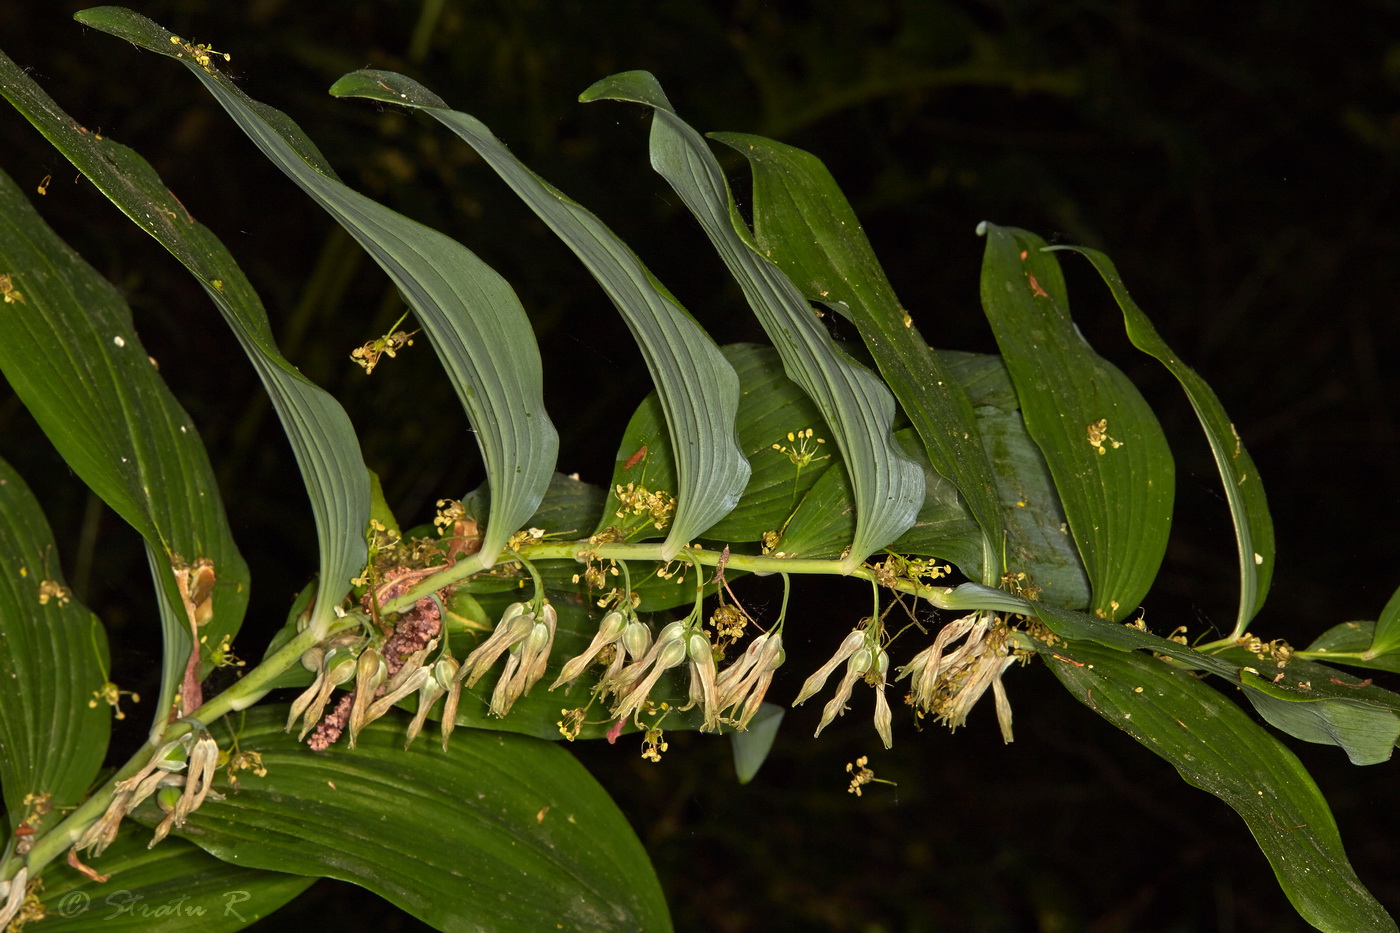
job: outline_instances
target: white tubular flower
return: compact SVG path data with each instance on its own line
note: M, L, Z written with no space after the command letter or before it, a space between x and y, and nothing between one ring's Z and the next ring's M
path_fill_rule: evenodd
M493 692L490 706L492 714L501 717L505 716L518 698L529 691L543 676L557 628L557 611L546 602L541 613L541 621L532 623L529 633L512 647L503 672Z
M824 707L821 720L813 736L817 736L839 715L843 715L853 687L856 681L865 677L872 669L877 659L868 647L860 647L849 656L846 671L837 688L835 696Z
M743 703L742 709L734 724L737 729L744 730L762 702L776 670L785 658L780 631L760 634L750 643L743 656L718 675L716 682L719 709L721 714Z
M13 878L7 881L0 881L0 897L4 902L0 907L0 929L5 929L9 926L10 922L18 913L24 902L27 895L28 877L28 866L21 866Z
M875 727L887 750L892 747L891 711L885 693L887 682L886 675L889 668L889 660L888 655L885 651L881 650L876 662L875 674L878 678L878 682L874 683L876 704L874 719Z
M620 612L615 610L606 614L601 621L598 629L586 650L566 663L555 682L549 687L551 691L562 685L571 685L587 668L603 648L611 645L615 646L614 658L622 654L621 645L623 634L628 626L627 618Z
M989 687L993 688L998 719L1004 741L1012 741L1012 714L1001 679L1006 669L1015 662L1016 656L1010 652L1006 626L989 613L975 613L949 622L938 634L933 645L921 652L901 669L900 679L912 675L912 688L907 702L954 729L965 724L968 713ZM951 651L948 646L960 637L965 640Z
M357 662L355 692L348 723L349 747L354 750L359 731L368 722L367 715L376 693L387 676L387 665L378 649L369 646L361 652Z
M431 674L420 686L416 713L407 730L405 750L411 745L421 730L433 705L453 687L458 666L457 662L449 657L442 657L430 668ZM455 717L455 706L453 712Z
M657 681L664 672L686 661L688 651L685 636L684 622L675 621L664 627L655 642L641 660L630 665L620 673L617 692L622 696L611 713L615 719L622 720L640 713Z
M866 645L866 635L864 629L856 629L847 635L833 656L805 681L797 697L793 702L793 706L799 705L823 688L828 678L838 665L847 660Z
M708 638L703 632L696 630L688 634L685 641L691 676L689 691L690 702L682 709L689 709L699 702L703 713L703 721L699 731L719 731L719 706L716 682L717 670L712 647Z
M526 603L519 602L510 605L504 612L491 636L468 655L457 674L458 680L464 680L468 688L472 687L494 664L501 655L529 636L534 631L535 619L533 614L526 612Z
M357 668L356 658L348 646L338 645L322 653L315 682L292 704L287 726L289 732L297 717L303 717L303 726L298 738L299 742L303 740L308 732L320 721L330 697L334 690L355 675ZM307 655L303 655L303 664L307 663Z

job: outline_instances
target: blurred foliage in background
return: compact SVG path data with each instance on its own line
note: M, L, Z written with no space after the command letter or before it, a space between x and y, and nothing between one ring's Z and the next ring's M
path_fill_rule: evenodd
M231 52L246 89L304 124L347 183L468 245L514 284L541 337L549 408L561 413L562 465L599 484L610 474L619 421L650 388L620 321L574 258L464 146L406 114L329 98L322 92L339 74L368 65L412 74L485 120L535 170L587 205L632 245L720 342L760 338L698 229L642 161L641 110L572 106L575 96L600 76L635 67L654 72L695 127L766 134L817 153L845 189L892 281L927 337L943 348L995 350L977 307L978 220L1018 225L1109 251L1165 339L1218 390L1268 482L1280 548L1275 584L1259 627L1300 642L1340 619L1373 618L1393 586L1400 545L1400 392L1383 365L1400 350L1400 3L1368 0L1341 7L1295 0L1227 4L1025 0L781 3L629 0L587 4L531 0L351 2L132 0L129 5L181 34ZM732 780L727 742L678 733L660 765L636 759L632 747L574 747L630 815L657 862L680 930L1285 930L1303 928L1232 812L1187 787L1157 759L1105 726L1083 726L1070 698L1040 672L1015 679L1018 742L1002 747L987 710L959 734L905 735L870 765L898 785L847 796L845 763L875 751L861 722L842 723L811 742L816 710L793 711L760 778L743 789ZM424 521L435 499L471 490L483 478L456 405L429 352L406 352L367 380L347 354L400 316L401 299L360 251L252 148L193 82L172 82L160 63L73 25L71 0L14 0L0 7L5 48L46 63L35 77L92 126L146 154L190 209L229 245L263 296L285 355L345 403L398 514ZM251 371L191 279L30 132L5 140L7 170L24 185L54 175L42 207L54 228L126 292L163 374L199 424L218 470L239 481L230 516L244 549L289 554L287 567L258 565L245 641L274 631L316 552L293 462ZM139 639L153 610L135 537L83 496L17 401L0 399L0 431L32 442L29 462L15 456L56 526L85 532L66 572L82 600L104 607L117 672L154 671L158 648ZM1155 628L1229 629L1235 597L1232 534L1204 443L1179 446L1178 527L1146 610ZM1332 804L1359 875L1392 911L1400 904L1389 845L1400 825L1381 773L1350 768L1337 748L1296 748ZM1080 326L1141 385L1174 442L1196 437L1191 413L1153 361L1125 354L1119 312L1085 264L1067 270ZM363 926L368 903L347 886L323 882L263 929L316 920ZM854 618L867 598L863 587L799 587L800 613L828 612L848 592ZM821 642L795 645L779 680L815 666ZM377 928L402 929L413 921L390 911ZM755 582L750 599L780 599Z

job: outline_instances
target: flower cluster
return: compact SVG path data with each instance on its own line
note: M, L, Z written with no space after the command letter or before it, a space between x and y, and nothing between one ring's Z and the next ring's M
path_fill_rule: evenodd
M183 826L188 817L199 808L208 797L221 798L211 787L217 769L219 750L215 741L206 731L197 733L189 733L164 745L155 752L145 767L135 775L114 785L115 794L103 816L89 827L73 847L79 851L89 850L98 857L115 840L121 821L150 796L160 791L156 799L166 815L155 831L151 846L163 840L172 828Z
M891 713L885 694L887 672L889 668L888 654L879 646L879 627L873 621L870 625L856 629L847 635L834 655L806 680L793 705L800 705L823 688L828 678L841 663L845 661L846 669L833 697L824 708L815 735L819 735L838 715L843 715L856 682L863 679L874 688L876 705L874 724L886 748L892 747Z
M492 667L502 654L507 654L504 669L492 693L489 709L493 715L504 717L519 697L526 693L543 677L557 629L557 612L547 600L541 600L542 606L537 613L524 603L517 602L507 608L493 633L466 658L455 676L456 682L470 688Z
M921 713L928 714L954 729L964 724L968 713L989 687L993 689L997 716L1004 741L1012 741L1012 714L1001 676L1017 659L1009 644L1009 632L1004 622L988 612L976 612L951 621L943 626L932 645L920 652L900 670L899 679L911 677L911 691L907 701Z
M550 689L573 684L595 661L607 664L594 689L595 698L611 697L610 718L619 725L630 719L640 728L646 728L641 716L653 708L652 694L664 673L685 664L689 674L688 701L681 711L698 707L702 717L701 731L720 731L725 723L743 731L755 714L783 657L781 633L776 629L755 638L741 657L721 671L716 660L717 650L695 616L666 624L653 641L649 629L633 615L616 610L605 615L587 650L566 663ZM582 720L582 710L566 710L560 729L567 738L576 736ZM648 740L654 761L662 744Z

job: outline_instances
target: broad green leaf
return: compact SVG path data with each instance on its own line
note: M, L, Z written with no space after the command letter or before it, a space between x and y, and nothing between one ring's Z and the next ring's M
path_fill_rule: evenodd
M1397 930L1395 923L1362 884L1349 864L1334 820L1321 793L1296 757L1231 701L1187 673L1176 671L1143 653L1126 653L1080 644L1042 649L1047 664L1074 697L1173 765L1187 782L1220 798L1240 814L1269 861L1286 895L1306 921L1329 933L1365 933Z
M977 408L979 431L993 468L1006 527L1010 530L1004 562L1008 572L1027 574L1021 586L1037 593L1036 599L1057 607L1080 610L1090 604L1089 582L1070 533L1049 469L1038 447L1027 432L1021 414L988 406Z
M730 146L748 159L753 175L753 235L762 254L780 267L809 301L822 303L852 319L882 375L917 430L932 467L959 490L984 533L986 584L999 578L998 550L1005 534L992 469L980 444L972 404L934 350L925 342L893 291L847 199L821 160L808 152L759 136L737 133L710 133L709 137Z
M746 731L734 733L730 736L737 779L740 784L747 784L755 777L771 750L786 710L775 704L764 702L760 706Z
M1241 587L1240 605L1234 636L1240 636L1260 608L1270 585L1275 558L1274 532L1262 483L1251 458L1213 389L1193 370L1178 359L1128 293L1112 261L1104 253L1088 248L1066 246L1050 248L1070 250L1086 256L1104 278L1124 314L1126 331L1135 346L1162 362L1182 385L1202 425L1220 473L1236 531L1240 565ZM1400 642L1400 621L1393 641ZM1400 604L1395 605L1395 615L1400 618Z
M272 913L300 894L316 880L310 877L246 868L217 859L183 839L170 838L150 849L150 831L130 822L123 826L114 842L90 867L111 877L104 883L90 881L72 870L56 870L44 876L42 900L47 913L39 929L61 933L233 933Z
M1331 661L1339 664L1400 673L1400 652L1373 654L1375 622L1367 621L1352 621L1333 626L1312 642L1301 654L1314 659Z
M156 718L166 715L192 654L191 620L183 605L174 572L204 558L214 562L213 614L200 629L200 638L211 650L238 632L247 605L249 572L233 541L212 468L194 424L166 386L135 331L131 313L118 291L92 269L46 225L9 177L0 172L0 266L22 298L5 305L0 366L13 389L73 471L143 536L160 604L165 647L161 691L153 706ZM16 84L17 77L33 88L9 60L0 55L0 80L8 94L31 101ZM200 675L211 667L205 650Z
M633 251L592 214L529 170L475 117L449 109L444 101L418 83L392 72L365 70L342 77L331 89L332 95L358 96L425 110L471 146L580 259L608 295L631 329L657 388L676 461L676 508L663 551L669 560L685 545L732 511L750 475L750 468L736 443L734 422L739 400L739 380L714 343L667 289L657 281Z
M795 384L784 375L780 358L771 348L750 344L735 344L720 349L739 377L740 399L736 423L740 450L754 468L737 507L705 534L706 538L727 543L757 542L767 532L780 529L803 495L832 463L835 451L823 443L828 432L817 409ZM599 529L619 523L617 487L632 483L651 489L672 489L676 468L672 439L666 431L658 398L653 393L637 408L623 436ZM811 460L799 469L802 456L796 434L811 428L814 434L804 442L814 452ZM637 531L638 538L648 537L649 526ZM785 447L792 456L774 447Z
M1261 642L1204 653L1130 625L1118 625L1036 603L1034 612L1056 635L1073 643L1091 643L1122 651L1147 650L1188 669L1209 672L1244 690L1247 698L1272 725L1302 740L1341 746L1354 764L1369 764L1387 760L1400 732L1400 695L1326 666L1274 650L1274 646Z
M183 829L184 836L218 858L244 867L336 878L364 886L438 929L510 931L573 930L670 930L664 897L644 850L616 805L580 764L556 744L508 734L469 729L456 731L447 754L434 742L421 741L404 751L402 717L393 714L365 728L354 751L335 746L323 753L312 753L284 731L286 707L274 706L250 710L238 736L241 750L260 753L266 777L240 771L238 789L216 781L223 800L208 799ZM159 811L147 807L142 813L158 820Z
M1400 589L1397 589L1385 605L1375 626L1373 640L1366 653L1369 659L1395 652L1400 648Z
M0 53L0 89L16 108L115 205L177 258L197 278L234 333L264 384L290 441L309 494L320 541L320 580L337 582L321 588L314 618L327 624L365 559L364 529L369 511L368 475L352 425L338 402L299 373L277 350L264 308L240 268L214 234L195 220L142 157L126 147L85 130L10 61ZM235 597L246 600L246 587L215 586L216 624L229 624L243 613L232 611ZM237 579L229 566L215 569L226 580ZM202 555L192 547L185 557L192 560ZM182 423L182 436L194 429Z
M1243 693L1263 718L1276 728L1304 741L1342 747L1353 765L1377 764L1390 759L1400 733L1400 695L1374 685L1369 678L1365 679L1293 653L1282 657L1274 654L1267 643L1258 643L1254 651L1245 646L1226 648L1213 656L1240 666L1235 679L1246 687Z
M106 7L78 13L77 20L163 55L181 60L268 158L346 229L388 274L412 308L447 371L471 423L492 489L492 514L483 535L482 553L489 566L509 538L533 513L544 495L557 458L558 436L542 405L542 360L528 318L508 283L461 244L373 201L342 184L314 145L285 114L249 98L211 62L202 66L176 36L142 16L120 8Z
M1351 763L1358 766L1382 763L1390 760L1400 733L1400 715L1391 710L1380 709L1361 702L1336 699L1320 702L1293 702L1255 690L1245 690L1243 694L1270 725L1296 738L1313 743L1339 746L1344 749Z
M704 140L675 114L655 78L645 72L629 72L599 81L581 95L581 100L624 99L652 107L651 156L653 165L691 210L738 284L782 358L788 375L815 402L829 427L853 481L857 528L842 561L847 570L853 570L871 553L893 541L913 524L923 500L923 471L902 454L892 436L895 399L875 375L840 352L803 297L782 271L758 250L735 208L723 174Z
M981 283L982 301L1018 395L1026 427L1044 455L1091 585L1093 610L1107 619L1121 619L1137 606L1157 574L1169 534L1174 485L1172 456L1155 416L1127 377L1093 351L1070 319L1063 278L1054 256L1042 251L1045 242L1032 234L983 222L977 229L987 240Z
M107 749L112 711L105 703L89 704L107 679L108 643L102 623L63 588L56 545L45 517L22 478L0 458L0 783L10 831L30 814L23 801L28 794L49 794L53 810L46 820L30 823L40 830L50 829L59 817L58 809L79 804L102 764Z

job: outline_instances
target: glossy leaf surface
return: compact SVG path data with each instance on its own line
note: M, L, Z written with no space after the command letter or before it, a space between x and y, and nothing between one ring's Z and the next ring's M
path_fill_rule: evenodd
M780 267L809 301L825 304L852 319L884 378L922 439L924 450L935 471L953 482L984 532L986 557L993 581L1000 573L994 567L1004 529L992 470L978 437L978 427L967 395L923 337L889 283L850 204L822 162L812 154L763 137L737 133L713 133L708 136L732 147L748 159L753 175L753 235L762 254Z
M160 694L153 706L157 717L167 712L191 656L190 620L182 604L173 568L211 559L217 583L210 592L212 615L200 629L200 637L211 649L238 632L248 600L248 569L233 541L212 468L193 421L171 394L137 335L131 313L119 292L76 254L45 224L7 175L0 173L0 268L6 269L22 300L6 305L5 334L0 343L0 367L13 389L73 471L142 535L160 601L165 650ZM0 61L0 80L18 99L37 89L24 83L16 88L13 62Z
M145 160L131 149L85 130L0 53L1 86L10 102L119 209L175 256L197 278L234 333L260 377L288 435L309 493L320 542L320 579L341 581L344 586L326 587L317 605L317 617L327 621L365 559L364 527L369 510L368 480L355 431L338 402L299 373L279 352L273 340L266 312L243 272L214 234L191 216ZM216 620L242 616L219 605L240 591L238 587L215 586ZM229 581L236 578L216 565L216 571Z
M1063 277L1053 255L1041 251L1045 241L1027 232L985 223L977 228L987 239L981 282L982 303L1017 391L1026 428L1043 452L1092 587L1092 609L1106 619L1122 619L1136 607L1156 576L1169 536L1175 467L1159 423L1134 385L1114 366L1094 352L1070 319Z
M58 568L59 557L49 525L23 479L0 458L0 782L10 831L30 813L24 801L28 794L49 794L54 809L80 803L102 764L107 749L112 712L106 704L89 705L104 682L108 659L107 636L99 619L67 594ZM43 821L29 824L43 831L55 824L58 814L54 812Z
M1240 607L1234 635L1241 634L1262 604L1270 584L1275 560L1274 532L1261 479L1252 460L1214 391L1195 371L1181 362L1130 296L1110 258L1095 249L1068 247L1054 247L1081 253L1096 267L1109 287L1124 314L1127 334L1135 346L1162 362L1182 385L1201 423L1218 467L1236 531L1241 579ZM1400 603L1396 603L1396 615L1400 617ZM1400 631L1393 640L1400 643Z
M1173 765L1187 782L1220 798L1239 813L1270 862L1284 891L1304 920L1329 933L1365 933L1397 930L1395 923L1361 883L1347 859L1337 827L1321 793L1296 757L1223 695L1186 673L1174 671L1152 657L1077 644L1057 646L1041 656L1074 697Z
M93 882L66 868L44 876L43 900L47 913L40 928L57 933L107 933L232 933L276 911L311 885L315 878L245 868L217 859L185 840L172 837L149 849L150 830L128 822L101 858L93 860L92 869L111 876L105 883Z
M236 792L222 778L215 783L225 800L208 800L187 825L183 835L220 859L244 867L337 878L364 886L439 929L630 931L671 929L657 879L635 834L606 793L568 753L555 744L497 732L458 730L446 755L436 743L422 742L403 750L403 719L393 714L366 727L354 752L335 745L325 753L312 753L283 731L287 708L274 706L251 710L240 729L240 748L261 753L265 778L242 771Z

